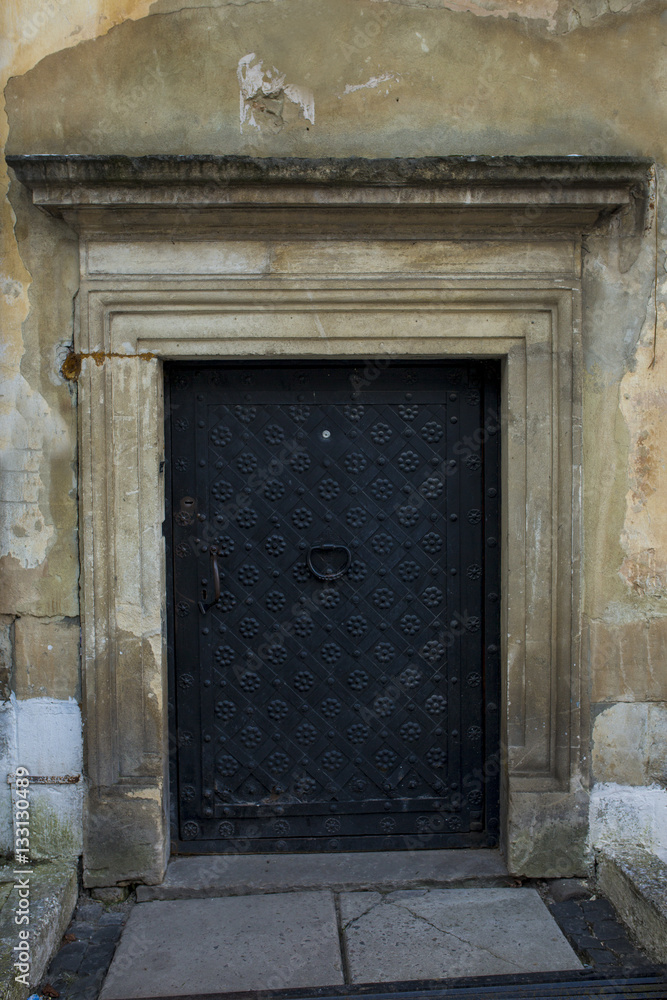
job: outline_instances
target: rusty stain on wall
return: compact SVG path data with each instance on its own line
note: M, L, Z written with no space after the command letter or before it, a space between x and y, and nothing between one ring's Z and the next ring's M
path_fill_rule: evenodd
M76 381L80 375L82 362L85 359L93 359L98 366L102 366L105 360L112 358L128 359L136 357L144 361L152 360L156 357L153 353L147 352L136 354L97 351L88 353L84 352L75 352L70 349L61 367L60 371L64 378L69 381Z

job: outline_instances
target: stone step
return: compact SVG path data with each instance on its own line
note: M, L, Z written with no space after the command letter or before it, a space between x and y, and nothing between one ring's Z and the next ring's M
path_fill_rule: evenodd
M23 1000L40 981L50 960L59 947L77 901L78 889L77 862L63 860L24 866L8 864L0 868L0 1000ZM30 961L29 988L16 980L17 970L13 967L18 955L13 949L19 944L19 931L27 925L17 925L15 919L20 903L18 884L21 878L29 883L29 955Z
M640 846L629 845L609 851L600 851L596 857L596 880L599 890L612 904L635 940L654 961L667 965L667 863L651 852Z
M189 899L328 889L336 891L374 890L379 891L434 887L443 888L501 887L515 884L498 850L439 850L326 854L216 855L174 858L170 861L165 879L160 885L137 887L137 901L142 902L160 900Z

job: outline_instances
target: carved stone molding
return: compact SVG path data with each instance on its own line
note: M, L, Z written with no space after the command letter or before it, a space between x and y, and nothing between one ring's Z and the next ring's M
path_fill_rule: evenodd
M200 155L131 157L39 154L6 158L20 180L32 190L34 203L83 231L112 233L149 232L156 226L169 226L181 232L213 232L223 227L227 235L283 231L309 236L362 234L368 236L433 238L446 232L495 231L528 234L590 230L621 209L642 213L648 184L649 161L619 157L516 157L462 156L384 159L303 159Z
M578 512L573 484L572 422L578 404L572 393L573 289L528 287L467 289L439 281L387 291L384 279L373 287L348 277L343 288L301 281L286 289L279 283L219 281L204 290L140 288L130 290L87 288L78 349L82 355L80 380L84 604L89 776L104 824L87 842L87 880L90 884L125 878L159 879L167 841L164 745L167 739L165 704L166 661L161 635L165 606L161 525L164 489L161 474L162 358L349 357L384 360L393 357L504 357L503 470L503 617L504 763L510 795L528 794L539 815L538 799L546 792L568 797L572 777L579 774L576 745L578 685L573 648L572 538L578 536ZM523 814L504 797L505 845L512 859L513 829L522 825ZM110 840L131 814L133 834L122 839L123 862L110 863ZM138 833L156 852L149 866L142 847L143 868L130 860L141 848L130 841Z

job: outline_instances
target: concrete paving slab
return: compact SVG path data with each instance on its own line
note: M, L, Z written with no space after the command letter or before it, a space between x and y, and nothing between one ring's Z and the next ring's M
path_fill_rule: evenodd
M439 979L461 976L493 975L581 969L582 965L562 934L536 890L529 888L491 888L487 889L442 889L399 891L388 894L362 893L340 894L340 906L350 983L386 982L396 980Z
M153 902L136 905L129 918L100 996L100 1000L115 1000L255 990L279 990L288 988L342 985L343 979L334 898L331 892L295 893L258 896Z
M138 886L137 900L204 898L261 893L331 889L337 891L376 889L387 891L417 887L457 886L464 887L511 885L512 880L498 850L423 850L416 851L327 854L235 855L178 858L170 861L164 882L157 886Z

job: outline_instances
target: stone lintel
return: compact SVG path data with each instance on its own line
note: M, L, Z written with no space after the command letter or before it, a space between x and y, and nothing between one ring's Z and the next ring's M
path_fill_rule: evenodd
M34 204L83 231L113 230L114 225L152 231L178 218L179 228L203 230L207 227L234 226L245 232L267 227L267 215L279 206L288 230L307 208L307 216L299 221L302 234L325 231L333 234L371 225L373 234L410 237L423 230L445 227L447 231L497 230L521 233L588 231L619 210L633 206L643 212L650 173L651 161L624 157L520 157L466 156L370 159L359 158L323 159L197 155L136 157L29 154L6 158L19 179L32 191Z

